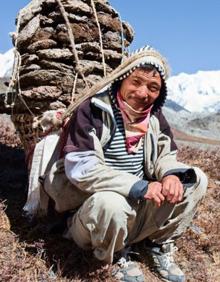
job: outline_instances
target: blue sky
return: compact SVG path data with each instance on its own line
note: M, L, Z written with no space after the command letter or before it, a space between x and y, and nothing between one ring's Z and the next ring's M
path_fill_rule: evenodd
M128 21L133 27L135 31L135 39L131 46L131 50L150 44L160 51L168 60L171 66L172 74L177 74L181 72L194 73L200 70L220 70L220 0L186 0L182 1L172 0L165 1L165 0L150 1L146 0L109 0L111 4L120 14L122 19ZM11 41L8 33L15 30L14 22L17 12L23 7L31 1L28 0L3 0L1 4L0 17L0 32L1 36L0 43L0 53L3 53L12 47Z

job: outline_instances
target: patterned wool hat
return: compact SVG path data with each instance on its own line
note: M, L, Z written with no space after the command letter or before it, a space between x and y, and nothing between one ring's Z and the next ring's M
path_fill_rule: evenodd
M116 80L120 80L124 79L132 73L135 69L140 67L144 67L144 65L152 65L156 67L160 74L163 80L166 81L169 76L169 67L166 59L156 50L152 47L148 45L138 50L137 50L126 57L123 60L121 64L117 69L122 68L124 69L123 73L121 70L121 76L117 78L116 79Z
M152 111L153 112L157 111L158 109L162 107L166 99L167 95L167 88L166 81L169 76L169 67L167 61L160 53L150 46L145 46L145 47L138 50L133 53L132 53L127 57L124 59L122 63L117 69L121 68L121 71L119 71L120 75L114 80L112 84L112 88L113 90L119 87L121 83L121 81L128 77L135 69L140 68L151 65L155 67L158 71L160 74L162 81L162 85L159 96L155 102Z

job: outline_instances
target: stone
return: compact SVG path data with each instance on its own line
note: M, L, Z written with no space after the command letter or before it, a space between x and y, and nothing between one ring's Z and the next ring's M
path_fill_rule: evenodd
M20 22L19 22L21 29L30 22L36 14L41 12L42 10L42 3L46 0L34 0L36 1L31 1L25 8L21 9L17 17L16 22L17 24L18 22L18 17L19 15ZM21 30L19 30L19 37L20 35Z
M37 51L37 55L38 55L40 59L53 60L69 60L74 58L74 56L72 52L68 49L67 48L65 49L53 48L55 49L49 49L39 50Z
M30 54L26 53L22 55L21 58L21 66L23 65L27 66L33 63L36 63L37 62L38 64L39 58L36 54Z
M63 3L64 6L66 11L70 13L77 14L81 14L90 15L88 16L92 15L92 10L90 6L83 2L79 0L65 0Z
M35 53L37 50L42 49L48 49L53 48L57 46L57 42L51 39L43 39L45 40L40 40L35 42L31 44L27 47L27 51L29 51L31 53Z
M105 49L108 49L117 50L117 51L122 49L122 46L120 37L118 32L115 32L110 31L106 32L103 36L103 45Z
M73 64L72 65L68 65L60 62L56 62L49 60L41 60L39 63L42 68L45 69L52 69L59 70L61 72L72 71L74 74L75 72Z
M126 44L127 47L130 43L131 42L133 41L134 36L134 32L132 28L128 22L124 22L122 23L124 36L127 42L127 46Z
M69 85L73 85L74 77L72 73L71 72L63 74L62 72L55 70L35 70L37 71L32 71L23 75L20 76L20 85L22 89L33 87L41 85L55 85L61 87L65 86L65 83Z
M25 97L38 100L37 99L41 100L48 99L48 98L55 99L61 95L62 93L60 89L58 87L54 86L40 86L38 87L32 87L31 89L22 91L22 95Z
M56 102L51 102L49 105L49 110L56 110L64 108L66 108L66 105L60 101L54 101Z
M40 27L40 16L38 13L38 15L31 19L23 29L21 30L17 39L17 44L18 48L22 48L23 43L24 44L27 45L29 43L36 32Z
M101 27L106 28L112 31L116 31L121 32L121 24L119 19L117 18L112 18L112 16L108 14L105 14L101 12L99 12L98 14L97 12L98 19L101 26Z
M87 60L80 60L80 66L84 75L88 76L88 75L92 73L96 74L103 75L103 64L99 62ZM112 70L112 68L107 65L106 68L106 70L109 74Z
M118 14L112 7L107 4L107 1L99 0L95 0L94 3L95 1L95 6L97 11L101 11L101 12L109 14L113 17L119 16L118 15Z
M27 73L29 73L31 71L40 70L41 68L39 65L35 64L31 64L27 66L25 65L20 67L20 75Z

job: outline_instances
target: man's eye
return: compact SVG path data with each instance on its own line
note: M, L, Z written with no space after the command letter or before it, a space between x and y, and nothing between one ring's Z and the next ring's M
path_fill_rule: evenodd
M133 84L136 85L140 85L140 81L138 80L133 80Z
M150 91L153 92L157 92L161 90L157 87L150 87Z

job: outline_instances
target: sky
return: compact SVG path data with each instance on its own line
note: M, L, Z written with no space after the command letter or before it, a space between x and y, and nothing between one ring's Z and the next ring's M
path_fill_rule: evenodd
M220 70L220 0L166 0L159 0L155 1L143 0L108 0L111 4L119 13L122 19L130 23L135 32L135 37L133 42L130 47L130 50L134 50L148 44L154 47L166 57L171 67L172 76L182 72L189 73L195 73L200 70ZM18 11L30 2L29 0L3 0L1 4L0 17L0 53L3 53L13 47L10 39L9 32L15 31L15 18Z

